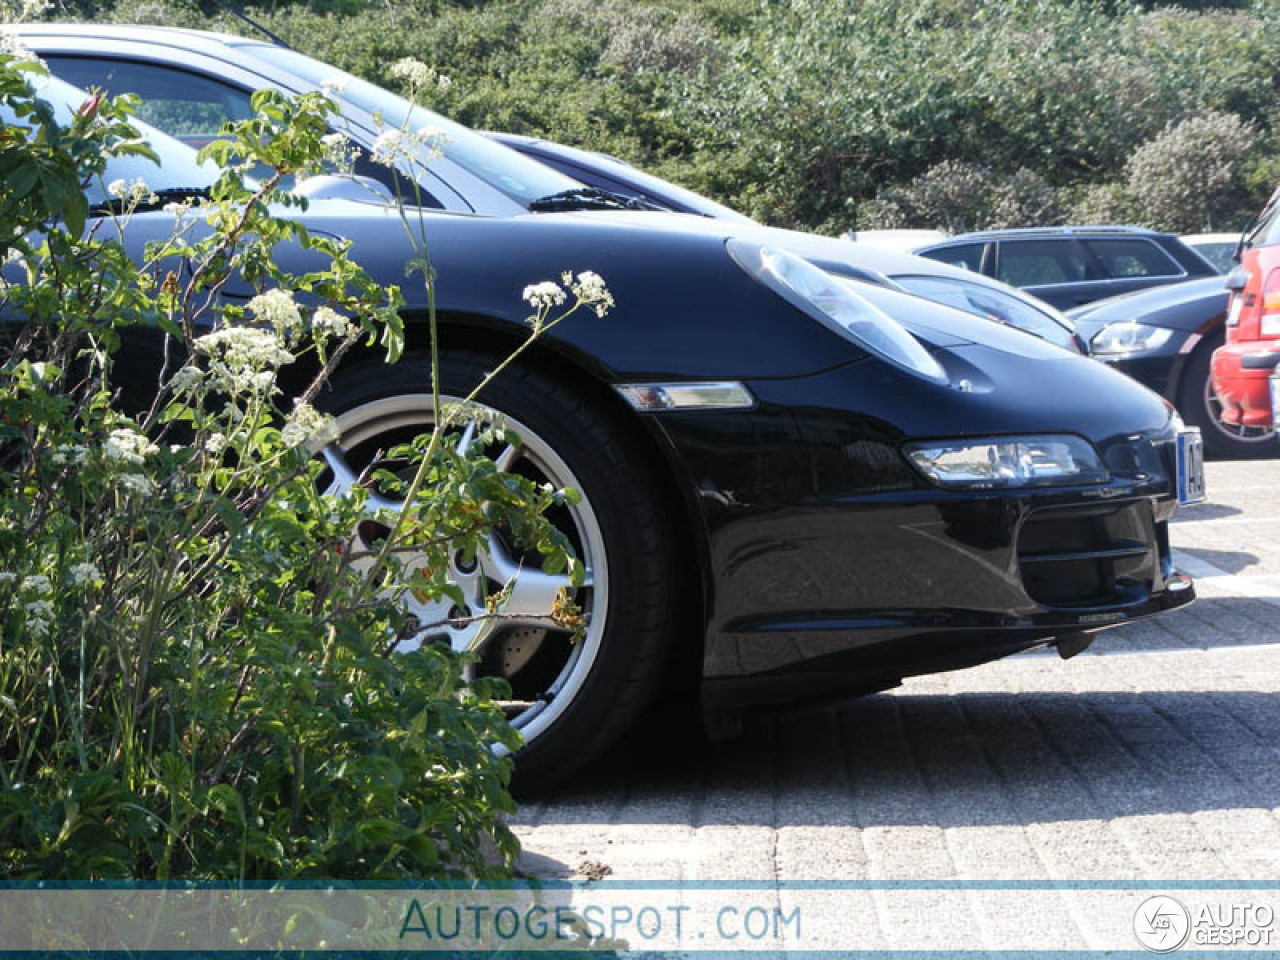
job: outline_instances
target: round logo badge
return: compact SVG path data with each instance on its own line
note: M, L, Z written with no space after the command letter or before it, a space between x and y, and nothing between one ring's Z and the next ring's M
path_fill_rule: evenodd
M1157 895L1148 898L1139 905L1134 916L1133 927L1136 938L1144 948L1157 953L1166 953L1177 949L1185 943L1190 931L1190 916L1186 907L1175 898L1165 895Z

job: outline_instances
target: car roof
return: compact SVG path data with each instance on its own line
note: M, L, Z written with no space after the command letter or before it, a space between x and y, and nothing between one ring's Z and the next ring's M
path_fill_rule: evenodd
M87 24L42 23L38 24L13 24L4 26L4 30L26 36L51 36L89 38L103 38L170 45L180 41L185 48L206 51L221 47L261 43L262 41L224 33L186 28L140 25L112 24Z
M939 242L936 246L948 245L965 241L1011 238L1054 237L1084 235L1132 235L1154 237L1171 236L1161 232L1142 227L1123 225L1080 225L1072 226L1016 228L971 232L952 236L945 241Z

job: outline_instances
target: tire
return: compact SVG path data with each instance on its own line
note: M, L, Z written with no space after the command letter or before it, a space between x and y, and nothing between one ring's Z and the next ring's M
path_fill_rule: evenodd
M515 756L514 790L533 793L563 778L598 755L626 731L651 698L664 662L676 591L670 524L660 505L657 482L620 424L574 389L530 367L512 365L477 400L500 413L525 442L514 470L578 489L582 502L554 519L592 571L592 585L579 590L574 598L589 614L586 636L576 645L544 627L499 625L484 643L476 673L507 675L521 703L543 684L550 698L509 714L527 740ZM423 355L407 355L397 364L361 363L340 370L318 404L337 417L343 445L356 472L373 456L429 423L428 362ZM441 350L441 395L463 398L497 362L496 357L470 351ZM498 564L498 546L479 565ZM514 595L508 609L518 606Z
M1206 454L1220 459L1250 459L1271 457L1275 455L1276 436L1273 430L1258 428L1243 428L1222 422L1219 417L1220 406L1213 394L1211 380L1211 355L1223 342L1221 335L1203 340L1187 360L1179 383L1176 406L1184 421L1201 429Z

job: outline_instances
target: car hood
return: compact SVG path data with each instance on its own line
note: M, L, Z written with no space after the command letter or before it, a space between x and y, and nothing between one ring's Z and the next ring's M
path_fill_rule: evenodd
M955 277L966 281L1007 288L975 273L910 254L836 238L766 226L752 222L744 223L719 220L695 215L661 211L582 211L562 214L532 214L538 217L552 216L597 222L607 222L639 228L701 233L718 237L754 240L787 250L833 272L855 276L878 275L883 278L906 274Z
M837 238L765 226L753 222L741 223L672 212L632 211L578 211L566 213L528 215L543 220L554 218L567 222L606 224L640 230L702 235L727 240L733 237L787 250L832 273L900 289L887 281L899 276L948 277L994 289L1033 302L1037 308L1057 316L1069 330L1072 323L1053 308L1017 290L981 274L903 252ZM1006 352L1039 354L1044 341L1022 331L913 295L914 299L929 306L908 316L894 315L930 346L943 348L978 343Z

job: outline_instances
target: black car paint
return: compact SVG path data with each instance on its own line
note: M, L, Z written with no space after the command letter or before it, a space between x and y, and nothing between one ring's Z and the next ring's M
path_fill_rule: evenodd
M656 244L650 232L571 214L499 219L432 214L429 219L446 339L480 328L501 343L513 342L523 329L522 287L569 267L594 270L606 278L619 306L604 318L581 314L556 328L543 345L580 384L590 384L602 404L643 430L684 510L681 520L698 558L704 681L709 695L730 702L787 699L815 683L832 694L888 685L905 676L989 659L1066 634L1099 629L1190 601L1192 590L1168 591L1172 572L1164 523L1171 512L1173 425L1168 407L1152 393L1102 366L1019 332L909 297L898 317L929 346L948 371L950 384L934 384L876 359L796 310L735 266L717 235L668 233ZM1103 485L1013 492L939 490L909 466L900 448L905 439L1076 432L1097 445L1113 476ZM1051 509L1075 515L1130 510L1144 528L1133 535L1150 546L1123 576L1146 585L1093 604L1043 604L1030 597L1019 575L1018 540L1027 521ZM750 411L632 414L606 388L621 381L743 379L758 401ZM399 278L399 254L386 242L385 213L323 215L312 208L309 226L341 233L383 280Z
M1105 326L1134 321L1174 331L1169 339L1155 350L1138 354L1098 355L1097 359L1125 373L1172 401L1176 401L1182 384L1182 375L1188 356L1203 343L1211 345L1219 339L1225 322L1229 293L1221 276L1214 276L1108 298L1069 312L1079 334L1088 344Z

